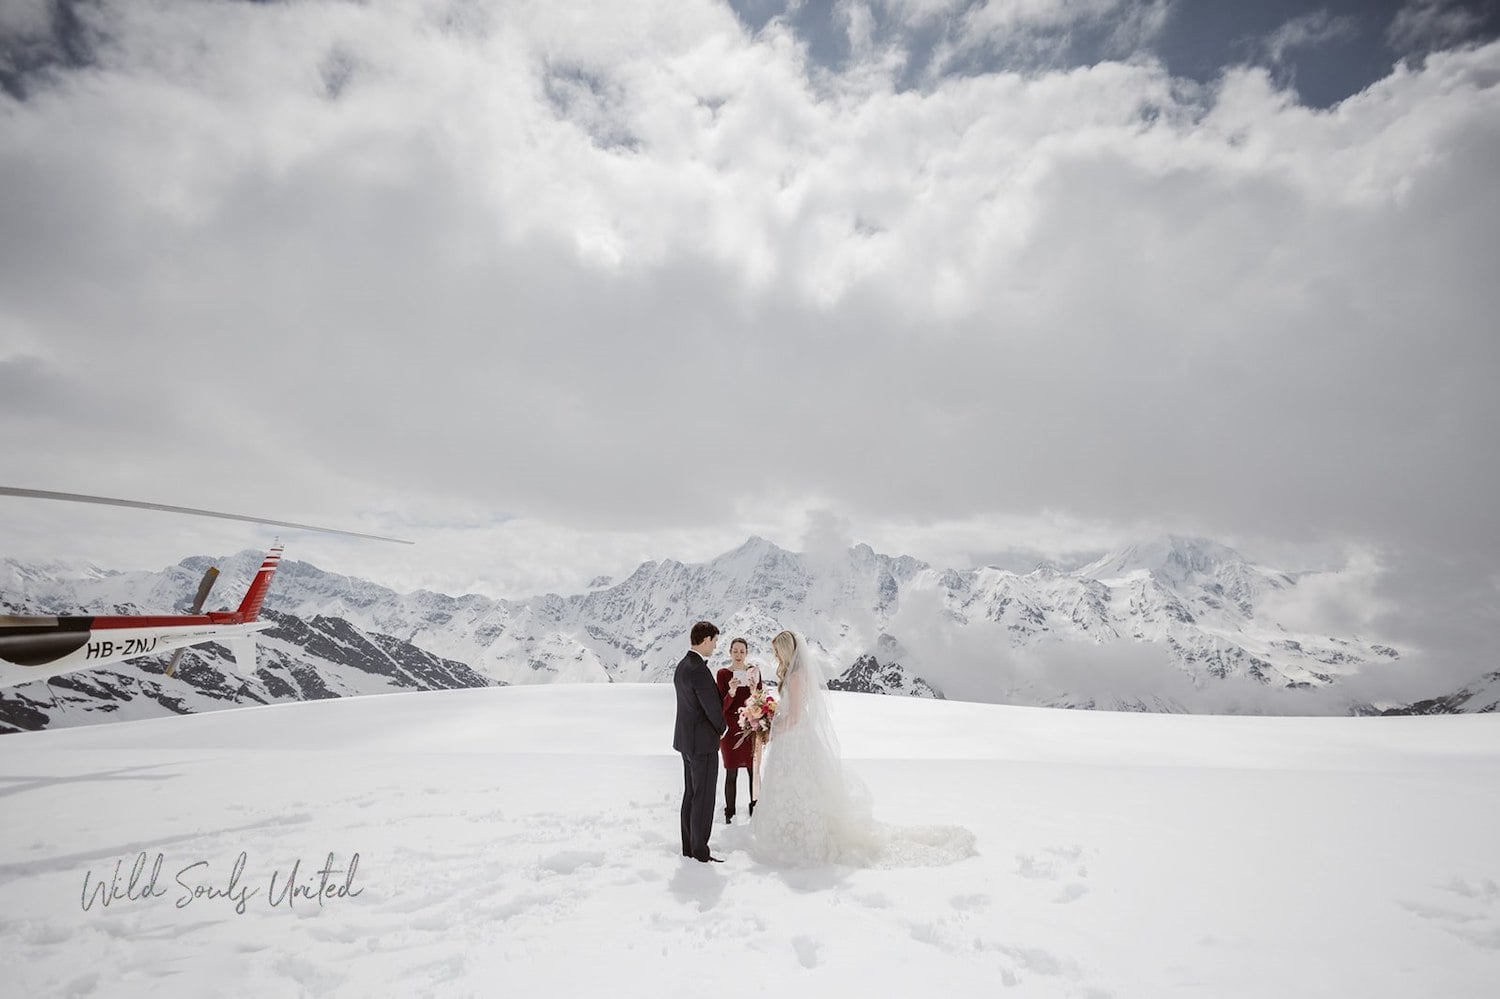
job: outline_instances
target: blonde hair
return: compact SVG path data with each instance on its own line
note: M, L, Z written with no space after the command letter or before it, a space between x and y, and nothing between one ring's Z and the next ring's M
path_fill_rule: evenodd
M778 662L777 675L778 685L784 684L787 672L795 655L798 643L795 633L785 630L776 635L772 640L771 645Z

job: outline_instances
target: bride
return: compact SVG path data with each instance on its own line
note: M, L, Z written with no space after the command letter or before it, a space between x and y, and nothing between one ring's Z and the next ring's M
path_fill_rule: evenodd
M975 853L973 833L961 828L888 826L873 820L870 794L864 784L843 765L830 713L826 678L803 638L784 630L771 641L777 661L779 702L766 752L759 799L752 825L754 855L768 863L789 866L836 864L863 867L937 866L955 862Z

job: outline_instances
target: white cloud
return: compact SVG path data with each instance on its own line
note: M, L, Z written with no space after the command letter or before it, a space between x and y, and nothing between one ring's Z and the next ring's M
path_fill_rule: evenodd
M1083 23L1103 21L1108 18L1128 16L1143 5L1129 0L987 0L969 9L965 16L969 29L978 34L994 36L1030 29L1068 29Z
M966 7L954 20L955 31L934 51L933 72L936 76L978 54L989 53L1007 67L1020 71L1048 68L1059 60L1080 33L1100 33L1108 56L1123 59L1138 55L1161 33L1172 7L1167 0L989 0ZM923 4L911 21L919 26L937 13Z
M1357 21L1349 16L1333 16L1324 8L1311 13L1288 20L1267 38L1265 45L1266 51L1273 63L1283 63L1289 50L1314 47L1333 41L1351 37L1357 29Z
M1291 631L1314 635L1358 635L1370 640L1378 640L1380 636L1370 630L1396 607L1380 593L1380 584L1387 569L1376 550L1356 549L1349 553L1345 564L1336 570L1298 576L1295 587L1268 595L1256 610L1268 620L1274 621Z
M882 0L880 7L883 13L908 28L921 27L937 21L950 19L970 4L971 0Z
M1380 547L1396 579L1412 551L1496 551L1488 499L1496 485L1497 286L1486 271L1500 210L1491 166L1500 147L1500 45L1430 56L1326 112L1308 110L1259 71L1239 69L1208 90L1173 79L1151 61L934 79L921 91L897 91L889 52L874 48L842 74L811 68L800 42L777 20L753 37L719 4L432 4L106 5L98 64L0 105L0 415L7 429L5 484L136 497L337 525L355 511L403 511L419 523L445 522L452 507L512 515L551 538L505 562L545 588L624 569L637 556L705 557L754 531L795 547L810 509L834 509L856 539L919 555L1020 546L1065 552L1070 524L1092 544L1144 524L1193 533ZM454 534L420 529L468 586L484 571ZM1115 17L1124 7L1019 5L1029 19Z

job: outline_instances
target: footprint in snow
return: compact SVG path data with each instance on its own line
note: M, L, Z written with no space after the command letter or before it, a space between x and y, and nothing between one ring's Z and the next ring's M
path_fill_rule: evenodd
M1039 855L1025 854L1018 855L1018 873L1024 877L1041 880L1061 880L1068 872L1083 877L1087 877L1087 871L1078 854L1050 849Z
M1045 849L1041 854L1019 854L1017 872L1022 878L1059 882L1068 881L1053 901L1057 903L1070 903L1087 894L1088 888L1083 882L1089 876L1083 848L1075 845L1068 847L1053 847Z
M1500 884L1489 878L1467 881L1456 877L1437 888L1446 894L1437 900L1437 904L1422 901L1396 900L1398 904L1418 917L1439 923L1447 930L1472 945L1488 950L1500 951Z
M804 968L812 969L818 966L818 952L821 945L817 940L806 936L793 937L791 942L798 960Z
M542 870L561 875L574 873L583 867L600 866L606 857L603 853L587 851L563 851L543 859L538 863Z

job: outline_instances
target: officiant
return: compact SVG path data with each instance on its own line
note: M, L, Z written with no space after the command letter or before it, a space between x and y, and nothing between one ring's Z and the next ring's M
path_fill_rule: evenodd
M755 806L754 763L754 739L741 730L739 712L749 699L753 690L760 689L762 685L758 667L745 665L749 643L743 638L736 638L731 643L730 652L733 666L722 668L716 673L716 682L723 706L723 716L728 729L720 741L721 760L725 769L725 823L730 824L736 812L738 776L741 769L747 772L750 799L749 814L753 816Z

